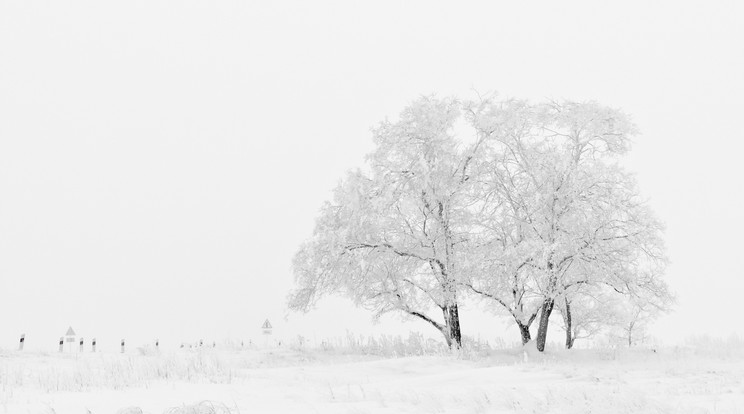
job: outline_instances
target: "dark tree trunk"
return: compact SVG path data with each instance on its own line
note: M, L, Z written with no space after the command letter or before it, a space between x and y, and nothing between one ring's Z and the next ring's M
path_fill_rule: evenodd
M572 317L571 313L570 304L566 298L565 303L565 309L564 320L566 327L565 331L566 333L566 344L565 342L566 349L571 349L574 343L574 339L572 333Z
M551 314L554 306L554 299L546 299L542 305L540 318L537 336L537 347L538 351L543 352L545 347L550 314Z
M522 344L523 345L527 344L531 339L531 335L529 330L529 326L524 324L519 321L516 322L519 328L521 336Z
M445 321L445 327L446 331L445 336L449 336L448 344L450 348L454 345L458 350L462 345L462 341L459 317L458 304L444 306L443 310Z

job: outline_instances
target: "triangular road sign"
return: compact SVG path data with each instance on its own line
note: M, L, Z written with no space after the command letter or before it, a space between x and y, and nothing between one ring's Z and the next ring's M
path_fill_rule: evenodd
M74 331L71 326L70 326L67 331L66 336L76 336L75 332Z
M272 329L272 325L270 323L268 319L266 319L266 320L262 326L262 329Z

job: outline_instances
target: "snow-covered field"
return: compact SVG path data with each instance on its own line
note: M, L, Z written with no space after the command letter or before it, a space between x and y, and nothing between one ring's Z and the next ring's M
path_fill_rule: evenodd
M300 349L296 348L244 349L217 348L155 352L65 354L0 351L0 406L3 413L246 413L652 413L744 413L744 353L735 347L686 347L657 349L596 349L564 351L556 348L544 354L516 349L465 352L459 355L441 354L397 357L366 355L338 349Z

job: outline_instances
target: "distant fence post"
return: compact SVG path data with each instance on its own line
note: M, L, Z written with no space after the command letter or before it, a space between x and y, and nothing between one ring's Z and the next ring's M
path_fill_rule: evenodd
M92 352L95 353L96 351L96 338L93 338L92 341Z
M84 349L84 338L82 337L80 338L79 347L79 352L81 352L82 353Z
M124 353L125 351L125 341L123 338L121 341L121 353Z
M59 344L59 351L60 353L63 352L64 342L64 337L60 337Z
M25 334L22 334L20 338L19 349L19 351L23 351L25 339Z

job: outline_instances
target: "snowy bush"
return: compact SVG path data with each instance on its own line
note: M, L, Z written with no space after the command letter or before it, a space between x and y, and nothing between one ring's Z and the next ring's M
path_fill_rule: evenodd
M174 407L166 410L163 414L229 414L234 413L225 404L213 401L203 401L196 404L178 407Z

